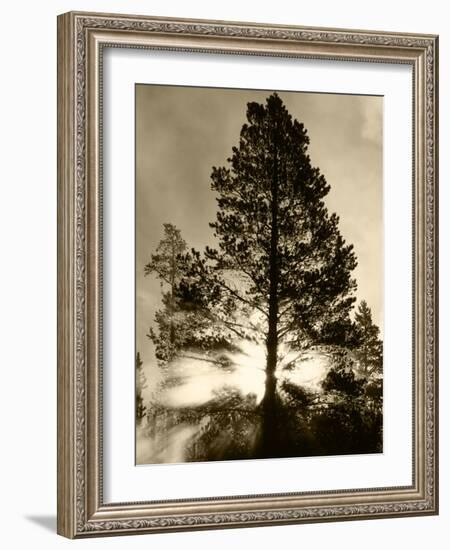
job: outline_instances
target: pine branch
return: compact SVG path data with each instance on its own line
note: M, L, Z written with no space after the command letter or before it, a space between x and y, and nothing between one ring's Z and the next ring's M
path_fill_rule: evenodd
M223 281L216 277L214 281L227 291L231 293L230 294L243 303L251 307L256 309L266 316L267 317L268 317L268 313L264 310L255 304L255 303L244 298L235 290L230 287L225 283Z

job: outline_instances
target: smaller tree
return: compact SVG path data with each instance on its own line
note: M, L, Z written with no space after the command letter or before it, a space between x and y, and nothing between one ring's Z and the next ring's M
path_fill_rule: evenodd
M355 323L360 343L355 350L355 357L359 366L359 373L366 378L376 375L381 375L383 367L383 343L379 337L379 328L373 323L371 310L364 299L359 305L357 312L355 314Z
M336 351L333 356L331 367L322 383L322 388L325 393L336 393L341 394L351 399L357 398L362 395L364 386L364 380L358 379L355 375L355 365L350 354L346 349Z
M156 249L156 253L152 254L150 261L144 268L145 276L155 272L162 284L165 283L169 286L171 291L173 291L181 275L181 270L179 264L179 259L186 249L186 242L181 236L181 231L174 225L170 223L164 223L164 236L159 243Z
M186 252L186 244L179 229L167 222L164 226L164 235L150 261L144 268L145 275L154 274L159 279L162 291L162 306L155 312L154 323L147 335L152 341L155 347L155 354L159 367L166 377L162 385L169 383L169 367L174 360L181 357L194 357L185 354L190 350L201 350L202 354L212 354L223 349L234 350L232 336L244 337L240 323L234 319L229 299L225 300L203 284L197 284L194 267L199 259L195 252ZM223 364L213 358L210 360L217 364Z
M175 357L181 344L179 336L183 333L181 329L179 316L177 312L176 288L183 274L182 256L186 249L186 243L182 237L180 230L170 223L164 223L164 236L159 243L155 253L151 255L150 261L144 268L145 275L156 274L162 289L164 289L162 296L163 307L155 313L155 321L158 330L151 328L148 335L155 345L157 358L161 366L165 365Z
M378 391L379 379L371 383L367 378L356 375L357 365L353 353L348 350L340 350L335 353L331 363L331 367L322 383L323 397L326 406L319 410L317 414L312 417L311 422L319 447L327 449L327 454L331 453L342 454L362 452L382 452L382 397Z
M142 420L146 412L146 406L144 405L144 401L142 393L145 388L147 387L147 383L144 371L143 370L143 362L141 359L139 351L136 356L136 417L138 421Z

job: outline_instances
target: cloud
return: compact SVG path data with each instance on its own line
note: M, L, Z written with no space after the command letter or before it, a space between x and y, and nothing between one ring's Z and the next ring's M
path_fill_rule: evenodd
M383 98L375 97L373 98L366 98L361 103L362 124L361 127L361 138L368 141L377 146L382 146L383 128Z

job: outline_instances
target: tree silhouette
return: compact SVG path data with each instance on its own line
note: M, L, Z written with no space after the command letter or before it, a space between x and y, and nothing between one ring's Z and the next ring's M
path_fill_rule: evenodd
M360 345L356 348L355 353L356 358L359 364L359 370L362 375L367 378L374 374L381 375L383 366L383 344L379 337L379 328L373 323L371 311L364 299L359 305L358 309L355 314L355 322L356 328L360 341Z
M177 315L177 306L175 292L176 287L179 283L183 273L182 256L187 247L179 229L170 223L164 223L164 236L156 248L156 253L151 255L150 261L144 268L144 275L155 274L160 281L161 287L166 289L162 295L163 308L156 312L155 319L157 331L151 328L148 335L155 345L156 356L161 365L165 365L173 359L182 344L182 332L180 324L181 319Z
M180 282L185 279L191 265L184 253L187 247L180 230L170 223L163 224L164 234L149 262L144 269L145 275L153 274L159 279L162 291L162 307L155 312L154 320L155 326L150 328L147 336L151 339L155 347L155 355L162 370L167 376L170 363L184 352L183 357L187 357L185 352L188 348L193 348L208 352L219 349L234 349L230 341L230 329L236 336L237 330L230 318L231 312L223 299L220 304L203 289L202 293L197 296L194 304L182 298L179 291ZM215 360L215 364L222 364L223 362ZM215 312L211 309L215 303Z
M292 118L278 95L274 92L263 105L253 102L247 104L247 121L241 129L238 147L233 147L227 167L213 167L211 188L217 193L217 218L211 225L218 243L217 249L207 248L202 256L197 250L185 256L185 261L190 264L188 275L181 279L179 291L183 301L223 321L228 330L242 338L252 338L260 341L266 346L265 391L261 404L263 414L262 433L262 455L271 456L276 445L277 383L276 373L281 344L299 350L318 343L344 343L346 327L352 327L349 314L355 300L353 293L357 285L350 275L357 264L352 245L346 244L338 229L339 216L329 213L323 200L331 189L319 169L312 166L308 152L309 138L303 124Z
M147 386L146 379L143 369L143 363L140 356L139 351L136 356L136 417L139 422L144 416L146 412L146 406L145 408L142 392Z
M315 433L315 439L318 446L326 449L327 454L339 454L377 452L382 452L382 388L380 380L369 381L366 377L357 375L358 370L355 364L354 353L347 350L336 350L331 361L331 367L322 383L322 387L327 405L312 420L311 425Z

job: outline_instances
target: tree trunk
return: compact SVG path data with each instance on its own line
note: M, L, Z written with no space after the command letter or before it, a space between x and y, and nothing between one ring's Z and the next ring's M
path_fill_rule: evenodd
M277 431L276 424L276 387L277 381L275 372L277 364L277 346L276 333L274 339L268 335L267 342L267 355L266 368L265 391L262 403L262 422L261 445L261 452L263 457L276 456L276 435Z
M276 372L278 348L278 296L279 274L278 242L279 238L278 215L278 157L275 151L273 173L271 187L271 234L269 268L269 291L268 330L266 342L267 355L266 364L265 392L262 402L262 415L261 452L263 457L276 456L276 435L277 431L276 422Z

